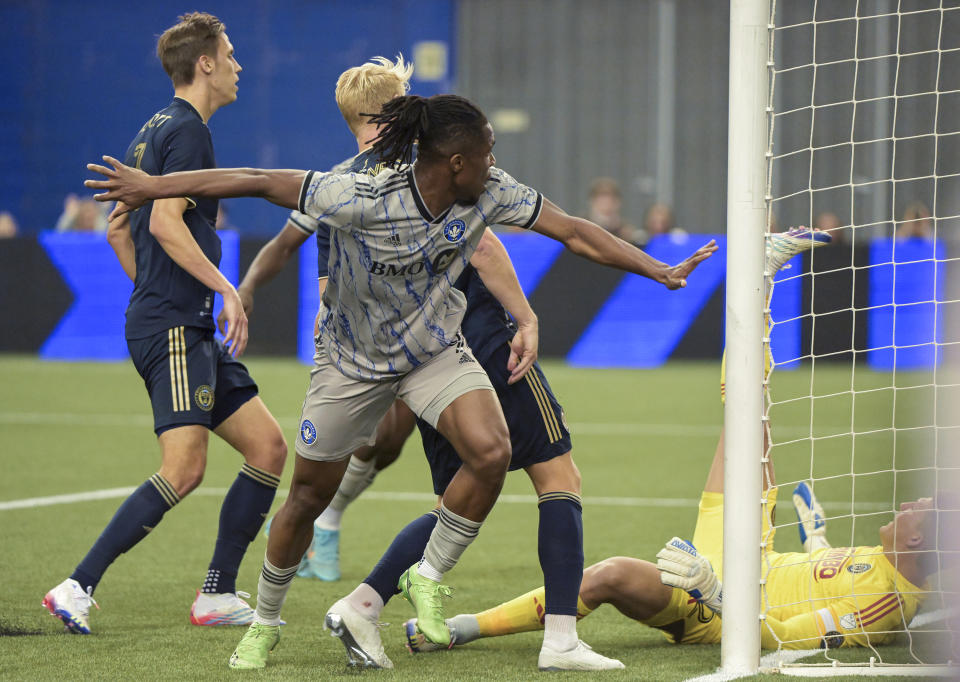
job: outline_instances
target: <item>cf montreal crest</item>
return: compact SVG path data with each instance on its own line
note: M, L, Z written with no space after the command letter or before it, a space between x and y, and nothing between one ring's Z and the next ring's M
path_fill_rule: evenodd
M465 232L466 226L464 221L460 219L455 219L445 224L443 231L444 236L446 240L453 243L460 241Z
M310 420L304 420L301 425L300 430L300 434L301 438L305 444L310 445L316 440L317 434L316 429Z

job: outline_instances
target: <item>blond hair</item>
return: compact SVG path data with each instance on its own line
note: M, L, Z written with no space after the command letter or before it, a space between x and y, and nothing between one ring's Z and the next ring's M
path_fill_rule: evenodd
M360 66L348 69L338 78L335 94L337 104L345 120L354 135L366 121L364 114L370 115L379 113L383 104L396 97L404 95L409 89L409 80L413 72L413 65L404 63L403 56L399 53L396 63L379 56Z

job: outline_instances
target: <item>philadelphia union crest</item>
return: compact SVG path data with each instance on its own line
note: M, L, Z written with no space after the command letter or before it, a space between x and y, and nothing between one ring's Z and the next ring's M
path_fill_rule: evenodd
M194 395L195 403L201 410L209 412L213 408L214 402L214 393L209 385L201 385L196 390Z
M455 219L445 224L443 231L443 235L448 242L454 243L461 240L465 232L466 226L464 221L460 219Z
M313 444L317 437L316 429L310 420L304 420L301 425L300 430L300 436L304 443L308 445Z

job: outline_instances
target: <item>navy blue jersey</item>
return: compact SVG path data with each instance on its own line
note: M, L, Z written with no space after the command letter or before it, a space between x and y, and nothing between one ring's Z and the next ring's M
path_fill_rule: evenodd
M126 339L140 339L177 326L184 326L214 329L213 311L213 291L176 264L150 233L149 226L153 202L148 202L130 215L130 230L136 253L136 279L126 314ZM161 175L179 171L215 168L215 162L211 135L198 112L185 100L175 97L170 105L153 116L141 129L128 148L123 162L153 175ZM215 227L218 205L217 199L188 198L189 208L183 213L183 220L206 257L215 265L220 266L221 246Z
M516 326L503 307L484 285L474 266L468 266L455 282L454 287L466 294L467 306L461 325L462 332L478 361L483 365L493 353L511 340L517 331Z
M318 278L322 279L328 277L329 271L328 261L330 250L330 229L315 219L294 209L290 215L289 220L307 235L316 234L318 253ZM334 166L329 172L338 174L359 173L375 176L385 167L385 163L379 161L370 148Z

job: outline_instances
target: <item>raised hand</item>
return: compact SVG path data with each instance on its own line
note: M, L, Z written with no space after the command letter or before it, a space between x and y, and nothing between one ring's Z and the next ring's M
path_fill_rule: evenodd
M663 283L668 289L673 290L686 287L686 279L693 270L703 261L710 257L719 248L716 244L715 240L711 240L682 262L668 269Z
M657 567L661 574L661 583L681 589L719 615L722 608L722 587L709 561L705 558L699 555L693 544L674 536L657 555Z
M84 183L87 188L108 190L93 197L100 202L113 201L120 202L110 215L114 217L139 207L152 198L148 192L152 176L141 170L127 166L113 157L105 155L102 159L113 167L111 168L97 164L88 164L87 169L106 176L107 180L86 180Z

